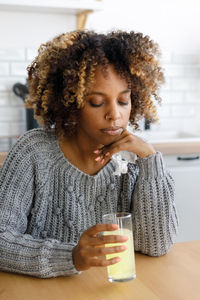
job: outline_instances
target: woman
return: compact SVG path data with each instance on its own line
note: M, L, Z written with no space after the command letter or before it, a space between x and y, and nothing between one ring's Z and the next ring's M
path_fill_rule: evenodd
M45 129L36 129L25 133L11 150L1 170L0 177L0 270L16 272L44 278L76 274L93 266L105 266L119 262L118 253L125 250L125 246L105 247L106 243L126 242L126 237L112 235L112 231L118 227L114 224L102 224L102 215L109 212L124 211L132 212L134 233L135 250L153 256L167 254L175 239L178 221L174 201L174 182L164 165L161 153L155 151L153 147L127 130L128 122L136 129L138 120L144 116L156 119L156 111L152 100L159 100L157 92L163 80L163 75L157 59L158 48L149 38L139 33L113 32L106 35L88 31L76 31L60 35L40 47L38 55L28 69L30 94L26 104L34 108L36 117ZM127 172L120 175L115 175L116 168L112 156L122 151L126 151L137 156L136 162L128 164ZM109 253L117 253L115 258L107 260L102 256ZM111 236L103 236L98 234L110 230Z

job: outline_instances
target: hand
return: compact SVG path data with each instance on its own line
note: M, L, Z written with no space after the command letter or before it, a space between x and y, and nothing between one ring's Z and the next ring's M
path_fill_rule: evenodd
M96 161L101 163L103 164L107 162L113 154L117 153L121 151L129 151L135 153L138 157L142 158L147 157L151 155L156 153L156 152L152 145L149 144L130 132L126 130L124 130L117 140L111 144L106 146L102 145L97 149L93 152L98 155L95 159Z
M86 270L93 266L106 266L114 264L120 261L120 257L115 257L108 260L101 257L107 254L118 253L127 250L125 245L110 247L105 247L105 244L116 243L122 243L127 241L129 237L117 235L109 235L105 236L101 235L97 235L101 232L106 231L113 231L119 228L117 224L98 224L94 226L83 232L81 236L78 244L74 247L72 252L74 265L77 270L80 271Z

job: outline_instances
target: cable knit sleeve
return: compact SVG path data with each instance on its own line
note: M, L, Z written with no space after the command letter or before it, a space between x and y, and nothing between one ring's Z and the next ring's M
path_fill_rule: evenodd
M161 152L157 152L156 154L146 158L139 158L136 162L139 168L139 175L135 187L133 197L133 216L134 236L135 250L151 256L158 256L166 254L174 242L177 234L178 224L178 219L174 199L174 181L170 173L166 170Z
M31 147L31 137L26 136L20 139L9 154L0 171L0 270L25 274L43 278L65 275L70 275L78 273L74 267L72 259L72 250L75 244L71 243L62 243L57 240L48 238L44 239L37 239L26 233L28 218L33 205L35 188L34 184L34 167L33 150Z

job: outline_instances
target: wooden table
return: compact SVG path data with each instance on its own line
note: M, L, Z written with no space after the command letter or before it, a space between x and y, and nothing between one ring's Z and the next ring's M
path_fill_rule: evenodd
M0 168L2 166L5 159L8 153L6 152L0 152Z
M165 300L195 300L200 299L200 241L176 243L167 255L161 257L155 258L139 254L136 254L136 265L137 279L124 283L111 283L107 281L107 273L105 268L93 268L78 275L71 277L63 277L47 279L41 279L1 272L0 273L0 300L87 300L154 300L158 299Z

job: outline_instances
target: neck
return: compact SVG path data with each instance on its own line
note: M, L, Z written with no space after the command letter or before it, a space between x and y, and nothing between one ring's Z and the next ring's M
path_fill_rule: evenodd
M93 143L85 138L79 135L78 135L71 137L60 140L59 139L59 144L62 151L67 159L74 165L84 172L89 174L92 175L96 174L103 166L98 164L95 160L96 155L92 151L96 150L99 144L97 143Z
M76 137L72 138L70 141L71 145L75 151L76 151L77 155L85 161L90 160L94 158L94 154L93 151L97 149L98 145L97 143L92 142L92 141L87 139L86 137L82 137L82 136L77 134Z

